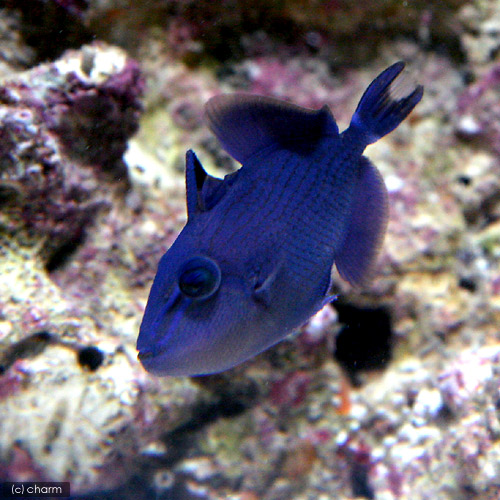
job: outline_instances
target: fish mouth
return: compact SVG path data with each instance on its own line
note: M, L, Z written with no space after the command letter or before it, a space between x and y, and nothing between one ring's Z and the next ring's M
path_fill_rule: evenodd
M138 358L142 366L148 373L158 377L171 376L189 376L193 374L183 366L179 367L173 365L169 365L168 361L162 362L162 353L146 349L138 352Z
M161 356L163 353L156 350L147 349L143 349L138 352L137 357L141 364L148 372L152 373L156 373L157 371L155 368L156 362Z
M155 352L151 350L145 349L138 352L138 358L142 366L147 372L156 376L163 376L167 374L158 365L158 359L161 353Z
M147 350L143 350L138 353L138 358L141 362L150 360L150 359L154 358L155 354L154 355L153 351Z

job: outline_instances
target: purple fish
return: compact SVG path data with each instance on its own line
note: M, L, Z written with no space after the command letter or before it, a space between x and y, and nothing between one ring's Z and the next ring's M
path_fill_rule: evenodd
M235 366L280 341L303 324L328 301L332 267L334 262L341 277L356 287L369 281L385 233L388 216L388 199L383 179L374 165L362 154L365 147L392 131L405 119L423 96L423 86L416 86L404 97L399 96L397 79L405 64L399 61L381 73L365 91L347 130L340 134L329 107L312 110L267 97L237 94L215 96L207 102L206 111L209 126L225 148L243 167L221 180L207 174L192 150L186 153L187 224L160 262L146 308L137 343L139 358L146 370L156 375L193 375L219 372Z

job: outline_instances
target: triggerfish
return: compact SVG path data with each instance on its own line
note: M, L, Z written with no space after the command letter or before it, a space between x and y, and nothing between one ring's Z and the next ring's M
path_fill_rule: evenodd
M140 360L146 370L156 375L194 375L214 373L229 369L272 346L296 330L332 298L329 294L333 264L343 279L355 286L365 285L373 274L374 263L384 238L388 217L388 198L383 179L377 169L363 153L365 148L393 130L402 122L422 98L423 86L414 86L402 96L398 78L405 65L399 61L383 71L365 91L347 129L341 134L329 107L313 110L268 97L237 93L211 97L205 108L208 125L228 153L243 165L239 170L220 179L207 174L193 151L186 153L187 224L161 260L150 293L137 342Z

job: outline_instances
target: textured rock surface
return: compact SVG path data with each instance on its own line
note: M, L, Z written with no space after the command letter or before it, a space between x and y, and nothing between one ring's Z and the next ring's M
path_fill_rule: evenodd
M199 391L186 380L174 380L165 386L147 378L137 364L134 343L146 292L135 298L134 287L142 286L153 273L156 262L148 253L148 242L155 243L155 214L143 218L140 190L128 194L129 178L122 159L128 136L136 129L140 108L139 97L143 87L138 66L120 50L97 44L65 55L62 59L7 78L1 82L0 115L1 152L0 157L1 227L0 340L2 344L0 393L1 423L0 458L3 479L71 480L73 492L118 487L140 467L139 450L157 433L167 431L186 419ZM156 239L155 252L162 246ZM122 234L129 234L124 245ZM158 201L167 214L165 203Z
M73 492L97 499L215 499L254 500L360 498L425 500L497 499L500 486L499 339L500 309L500 212L499 129L498 7L495 2L451 2L404 7L400 2L353 8L351 2L288 2L257 28L259 4L252 10L235 1L232 10L188 2L127 2L91 2L48 0L36 4L47 9L39 24L45 31L61 22L65 31L60 43L36 47L25 31L35 20L11 3L0 48L3 63L0 102L0 479L71 480ZM316 108L329 103L342 129L346 126L361 94L377 72L397 59L408 60L410 74L426 87L425 97L407 122L366 152L382 173L389 189L391 217L375 280L367 290L353 291L336 279L339 303L322 311L301 332L245 364L221 375L188 379L157 379L146 374L137 363L134 343L156 264L184 223L183 156L192 147L211 171L218 175L236 168L203 124L203 103L216 92L244 91L264 93ZM133 51L141 66L119 49L97 43L17 74L54 50L61 53L89 30ZM365 36L349 36L353 28L368 25ZM413 34L413 40L387 41L399 33Z
M28 47L26 43L23 39L20 30L21 22L19 13L7 11L6 9L0 9L0 77L16 70L25 68L34 63L34 50Z
M120 51L96 45L87 47L80 52L69 53L57 62L40 66L33 70L4 78L0 83L0 120L2 124L0 154L1 169L0 186L2 212L0 224L0 233L4 235L33 240L49 268L56 266L59 254L85 237L86 229L103 210L110 207L113 193L127 188L127 172L122 159L130 135L136 130L141 106L138 100L143 88L138 66Z
M246 0L223 0L217 3L201 0L177 0L166 2L159 0L152 2L142 3L131 0L91 0L85 18L90 26L103 38L133 50L147 37L148 29L152 28L165 34L163 44L170 52L190 65L197 64L207 56L222 60L232 60L243 55L254 55L266 51L270 42L276 49L305 48L312 52L319 51L335 60L334 64L346 63L350 64L357 58L365 60L373 55L375 49L385 37L411 36L436 39L441 43L453 45L453 40L461 30L461 25L455 20L460 7L466 2L462 0L434 1L430 2L418 1L403 3L389 0L384 2L368 1L361 6L354 0L327 1L309 0L292 0L287 2L272 0L257 0L249 4ZM353 33L363 33L360 37L352 37Z

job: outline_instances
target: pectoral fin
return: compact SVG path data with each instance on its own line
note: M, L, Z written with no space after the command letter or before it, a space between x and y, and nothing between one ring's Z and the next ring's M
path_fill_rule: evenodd
M257 274L252 278L253 284L252 296L254 300L260 303L266 307L271 307L272 303L272 298L273 288L276 284L276 281L282 268L283 261L278 258L272 266L267 263L262 266Z
M377 169L364 155L360 160L360 175L351 208L351 212L344 241L335 258L336 266L341 277L353 285L358 286L365 284L370 280L374 265L385 235L388 218L388 194L383 180Z

